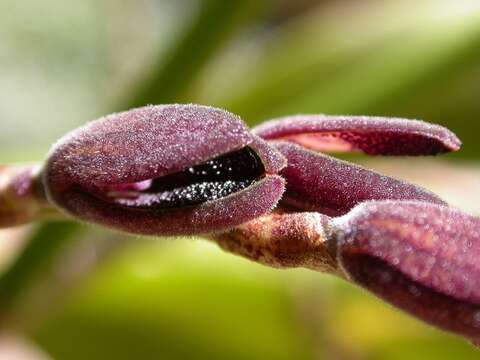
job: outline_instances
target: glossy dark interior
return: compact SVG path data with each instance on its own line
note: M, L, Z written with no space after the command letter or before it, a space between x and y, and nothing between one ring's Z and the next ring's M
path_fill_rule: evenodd
M124 184L114 187L109 187L101 197L111 202L124 206L141 209L170 209L197 205L209 201L221 198L244 189L252 184L264 175L265 169L261 160L251 148L246 147L210 160L202 164L187 168L182 171L165 176L133 184Z

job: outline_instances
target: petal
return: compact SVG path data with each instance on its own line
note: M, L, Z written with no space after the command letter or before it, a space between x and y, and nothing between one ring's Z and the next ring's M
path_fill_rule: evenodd
M266 173L273 174L277 173L287 166L287 160L276 148L266 141L257 136L253 136L253 141L249 145L250 149L251 148L261 157Z
M353 281L365 287L379 296L397 306L430 323L476 340L480 340L480 249L480 219L466 214L456 209L422 202L381 201L361 204L346 215L333 221L340 230L337 236L338 258L340 265Z
M288 166L281 171L281 175L286 179L287 183L286 193L282 199L282 203L294 206L302 209L319 211L332 216L344 214L357 204L369 200L418 200L440 204L444 204L443 200L432 193L415 185L380 174L353 164L349 163L321 154L309 151L300 146L284 142L274 142L275 146L288 160Z
M299 115L279 118L269 121L255 128L253 132L267 140L276 139L290 141L316 151L327 152L341 152L360 151L372 155L431 155L459 150L461 144L460 140L450 131L446 128L421 121L392 118L357 116L300 115Z
M132 211L110 203L106 203L97 198L78 192L71 192L66 200L65 207L75 214L76 218L101 224L119 230L135 234L171 236L176 235L205 234L222 230L241 224L271 211L276 205L284 190L284 181L279 175L269 175L243 190L217 200L206 202L201 205L178 209L173 209L166 211Z
M254 138L240 118L223 110L200 105L160 105L140 108L104 117L90 123L70 133L53 146L49 157L48 174L53 182L58 177L63 182L68 179L85 188L93 188L110 184L132 183L173 173L204 162L212 158L241 148L251 143Z

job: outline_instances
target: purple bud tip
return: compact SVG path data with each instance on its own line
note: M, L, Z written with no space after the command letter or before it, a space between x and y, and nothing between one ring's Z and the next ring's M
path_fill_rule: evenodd
M400 308L440 328L451 331L477 342L480 340L480 253L480 219L466 214L456 209L422 202L381 201L364 203L356 207L348 214L334 221L336 226L340 229L337 238L338 260L345 273L355 282Z
M223 110L200 105L166 105L144 107L104 117L74 131L59 141L52 149L44 171L44 182L47 194L50 200L68 213L80 219L109 226L132 233L154 235L169 235L203 233L222 230L242 223L270 211L284 193L284 180L276 175L287 162L281 154L261 139L251 134L240 118Z
M46 200L38 179L39 166L0 165L0 228L8 227L25 224L43 216L54 214L53 210Z
M295 144L284 142L275 142L275 147L288 159L288 166L282 170L281 175L287 180L287 188L281 202L304 210L317 211L332 216L343 215L356 205L362 202L370 200L416 200L442 204L446 204L438 196L420 187L401 180L395 179L344 161L322 154L313 152Z
M354 116L302 115L278 118L267 122L255 128L255 133L265 139L270 140L275 139L293 142L312 150L324 152L339 152L360 151L372 155L431 155L454 151L460 148L461 142L452 132L443 127L417 120L410 120L393 118Z

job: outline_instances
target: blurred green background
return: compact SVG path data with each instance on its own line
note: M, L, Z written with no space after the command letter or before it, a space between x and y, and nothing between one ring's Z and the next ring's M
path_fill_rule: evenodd
M298 113L356 114L418 118L448 126L465 141L461 152L438 159L375 159L367 165L422 184L466 210L480 215L480 146L478 139L480 108L480 1L476 0L175 0L0 0L0 162L42 161L52 142L72 128L105 114L151 103L191 102L223 107L242 116L251 126L274 116ZM0 232L0 357L7 359L363 359L480 359L480 353L461 339L437 331L393 309L363 291L330 276L303 270L273 270L224 253L213 244L201 239L152 239L136 238L67 222L56 222Z

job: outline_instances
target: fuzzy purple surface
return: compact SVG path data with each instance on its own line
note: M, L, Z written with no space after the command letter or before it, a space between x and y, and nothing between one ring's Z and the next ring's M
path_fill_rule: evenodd
M307 148L318 151L362 151L371 155L431 155L458 150L461 144L460 140L450 131L443 127L417 120L412 120L393 118L358 116L301 115L274 119L262 124L254 129L255 134L265 139L282 139L297 143Z
M243 190L225 197L196 206L165 211L133 211L111 203L106 203L98 198L75 192L69 193L64 205L76 214L76 218L93 222L130 233L146 235L160 235L165 236L203 234L222 231L241 224L271 211L276 205L278 200L284 192L284 181L280 176L270 175Z
M145 107L107 116L91 122L67 135L54 145L49 158L47 170L47 181L56 182L73 182L85 188L95 188L113 184L131 183L176 172L190 166L199 164L219 155L239 149L253 142L253 137L240 118L223 110L199 105L160 105Z
M62 209L80 219L98 223L139 234L168 235L202 233L219 230L234 226L270 211L276 204L283 192L283 179L274 175L287 163L283 156L263 140L251 134L240 118L223 110L199 105L165 105L145 107L107 116L78 129L69 134L54 145L44 170L44 182L49 199ZM168 175L205 162L215 157L241 149L250 145L262 162L265 169L264 178L257 181L246 189L217 200L208 201L203 204L189 208L164 210L134 209L105 201L94 195L104 192L112 185L129 188L134 187L143 181Z
M343 245L351 250L357 249L363 253L382 259L406 275L424 285L456 298L480 304L480 230L480 219L464 213L454 208L419 202L371 202L358 206L347 217L347 229Z
M257 154L261 155L262 161L265 168L266 173L274 174L278 173L287 166L288 163L286 157L279 151L273 145L259 137L254 135L253 140L249 145Z
M288 160L288 166L281 171L281 175L286 179L287 183L286 193L282 199L284 203L306 210L312 210L321 212L331 216L343 215L356 205L367 200L418 200L440 204L445 204L438 196L420 187L407 182L392 178L347 162L323 154L315 153L297 145L285 142L274 142L275 146Z
M388 264L376 258L354 254L350 254L345 260L345 267L354 282L372 292L384 300L424 321L441 329L452 332L467 338L475 343L480 341L480 305L459 300L424 286L412 280Z
M480 238L480 219L464 213L454 208L421 202L381 201L383 202L367 202L356 207L348 214L335 220L336 226L341 230L338 236L338 256L341 265L354 281L401 308L425 320L442 328L456 332L476 340L480 339Z

